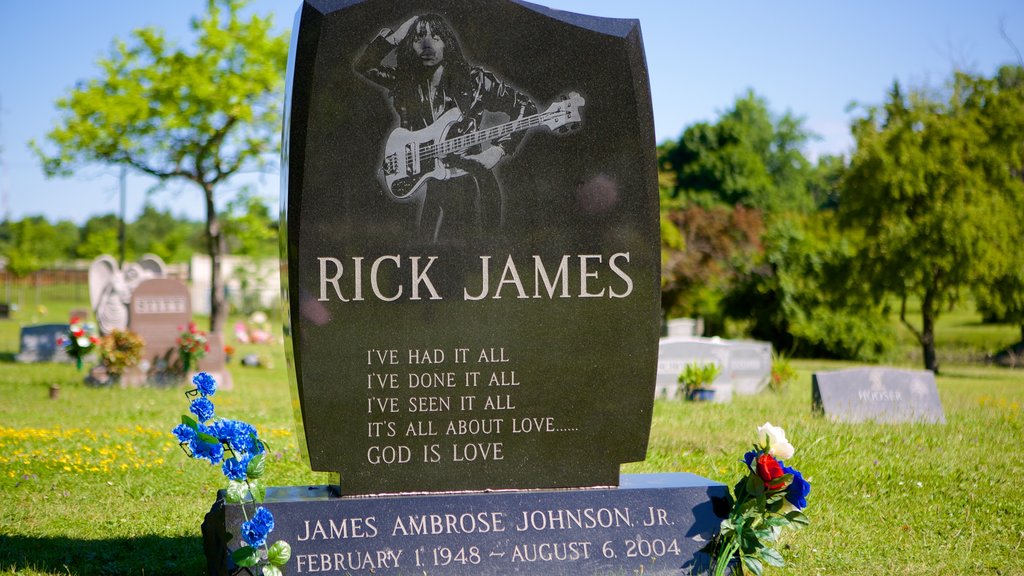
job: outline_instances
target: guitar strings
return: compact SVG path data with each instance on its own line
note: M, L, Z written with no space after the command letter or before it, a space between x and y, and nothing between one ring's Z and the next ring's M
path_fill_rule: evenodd
M419 147L420 161L443 157L458 150L470 147L523 129L527 129L539 126L542 122L558 116L569 116L568 111L545 112L490 128L433 144L424 144Z

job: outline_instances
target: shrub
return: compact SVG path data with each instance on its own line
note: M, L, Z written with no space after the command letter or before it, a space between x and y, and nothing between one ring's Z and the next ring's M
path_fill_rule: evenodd
M132 331L115 329L109 334L101 338L98 345L100 362L110 376L120 377L127 368L135 366L139 363L144 345L143 339Z

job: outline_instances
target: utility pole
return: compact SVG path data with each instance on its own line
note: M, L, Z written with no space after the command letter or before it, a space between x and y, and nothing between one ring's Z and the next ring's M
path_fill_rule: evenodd
M126 174L126 166L122 164L120 168L119 189L120 187L120 205L119 230L118 234L119 244L119 267L123 269L124 263L126 259Z

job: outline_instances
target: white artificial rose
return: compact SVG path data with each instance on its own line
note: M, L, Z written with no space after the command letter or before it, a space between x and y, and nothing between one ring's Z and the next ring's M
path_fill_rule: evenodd
M89 338L85 336L82 336L77 338L77 342L78 346L82 348L86 348L90 346L90 342Z
M758 436L759 440L766 439L768 446L769 453L777 459L782 460L786 460L792 457L795 452L795 448L786 440L785 431L780 427L771 425L770 422L767 422L758 428Z

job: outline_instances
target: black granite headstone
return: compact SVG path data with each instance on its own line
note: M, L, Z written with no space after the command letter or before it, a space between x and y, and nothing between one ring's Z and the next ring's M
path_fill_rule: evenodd
M15 356L16 361L29 363L40 362L68 362L72 360L62 347L57 344L59 338L68 336L69 324L41 324L41 325L22 326L19 339L19 353Z
M286 222L288 349L312 469L339 473L343 494L602 486L617 485L620 464L645 458L652 409L659 328L659 244L655 148L647 73L638 21L581 16L512 0L306 0L298 19L287 108L283 215Z
M834 420L846 422L873 421L887 423L911 422L946 423L934 376L931 371L879 368L861 368L815 373L812 378L812 404L815 410Z

